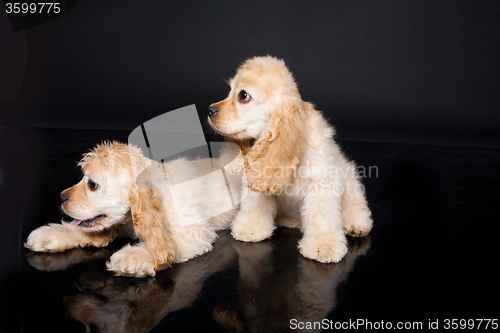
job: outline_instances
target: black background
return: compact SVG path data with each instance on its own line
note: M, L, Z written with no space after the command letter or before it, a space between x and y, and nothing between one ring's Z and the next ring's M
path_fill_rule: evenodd
M2 124L44 127L118 129L130 130L152 117L189 104L196 104L203 123L208 105L225 97L228 91L224 81L232 76L240 63L251 56L268 54L283 58L296 77L303 99L314 102L337 127L340 138L352 140L451 144L500 147L500 75L500 3L496 1L261 1L96 1L68 1L69 11L60 17L30 29L12 34L4 12L1 32L6 46L2 52L0 83L5 96L1 96Z
M369 255L359 261L339 290L335 319L363 317L375 320L428 320L436 318L498 318L499 219L500 117L500 1L401 1L235 1L65 0L64 14L57 17L9 17L0 10L0 255L0 300L7 305L0 315L0 331L19 332L24 324L26 332L83 331L82 325L68 318L62 319L62 298L85 267L77 266L68 272L40 272L29 266L21 249L28 233L36 227L60 219L58 192L74 184L81 172L75 166L82 153L104 138L125 141L129 132L152 117L195 103L204 127L207 106L225 97L229 89L224 81L232 76L240 63L251 56L268 54L283 58L296 77L303 99L315 103L336 127L343 148L359 165L379 167L380 176L363 180L375 221ZM198 299L198 307L185 309L188 316L177 322L196 326L201 313L213 323L212 308L203 303L228 296L235 298L236 270L235 266L221 278L220 274Z

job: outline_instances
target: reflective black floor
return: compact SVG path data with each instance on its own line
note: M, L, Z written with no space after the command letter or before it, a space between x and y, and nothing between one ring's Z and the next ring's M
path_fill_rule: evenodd
M500 150L491 149L356 142L341 142L344 152L366 170L363 181L375 222L373 232L366 239L349 239L349 254L338 264L321 264L302 258L295 247L301 233L293 229L278 229L272 239L256 244L235 242L227 232L222 232L213 252L158 273L156 277L139 279L112 276L105 269L106 259L124 243L115 243L104 249L77 249L59 254L35 254L23 249L22 244L31 230L43 224L61 220L58 193L80 179L76 164L82 153L104 139L114 139L126 142L128 131L12 129L0 133L0 137L16 148L4 150L0 166L3 218L0 247L3 254L0 281L0 298L5 306L1 313L0 332L272 332L295 331L308 323L321 322L324 326L310 330L359 324L356 328L395 328L400 324L426 329L437 321L439 328L445 328L449 319L470 320L477 327L479 320L499 318L500 243L498 238L500 215Z

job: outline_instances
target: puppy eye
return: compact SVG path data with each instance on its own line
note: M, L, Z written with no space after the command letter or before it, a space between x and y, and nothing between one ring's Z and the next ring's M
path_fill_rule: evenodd
M87 184L90 190L93 191L97 190L99 187L99 185L90 179L89 180Z
M248 103L251 99L251 97L246 91L242 90L238 95L238 99L240 103Z

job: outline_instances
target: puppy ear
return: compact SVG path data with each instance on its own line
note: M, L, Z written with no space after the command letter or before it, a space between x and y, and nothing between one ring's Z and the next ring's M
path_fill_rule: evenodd
M250 188L255 191L271 194L275 194L279 192L289 183L299 167L300 159L306 145L307 135L306 113L304 109L304 102L299 98L287 98L281 102L273 112L273 117L269 127L263 134L245 154L247 183Z
M157 270L161 268L166 264L174 260L175 254L175 245L170 233L167 228L165 220L166 216L163 209L162 195L158 190L142 188L136 184L133 184L134 188L130 192L130 200L132 217L135 231L139 239L144 242L153 255L155 262L155 267Z

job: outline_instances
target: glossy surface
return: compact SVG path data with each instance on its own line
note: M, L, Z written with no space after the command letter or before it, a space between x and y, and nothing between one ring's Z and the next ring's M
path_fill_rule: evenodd
M300 322L347 323L361 319L376 325L381 323L416 322L426 327L437 319L442 328L446 319L498 318L500 311L498 292L500 256L499 246L500 150L489 149L354 142L341 142L343 149L365 172L364 182L375 222L371 235L362 239L349 239L349 254L338 264L321 264L302 258L295 247L301 233L294 229L278 229L272 239L257 244L247 244L233 240L228 232L222 232L214 250L205 255L161 272L156 277L142 279L115 277L105 271L105 260L124 243L117 242L104 249L77 249L59 254L36 254L22 249L22 243L32 229L49 222L57 222L62 216L59 207L59 192L77 182L80 178L76 163L83 153L105 138L126 141L128 132L68 130L13 130L4 134L14 138L16 149L4 151L1 167L12 176L2 178L2 207L5 212L1 245L3 253L0 290L1 299L9 306L1 314L0 331L25 332L86 332L117 332L214 332L233 331L265 332L288 331Z

